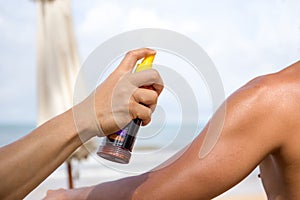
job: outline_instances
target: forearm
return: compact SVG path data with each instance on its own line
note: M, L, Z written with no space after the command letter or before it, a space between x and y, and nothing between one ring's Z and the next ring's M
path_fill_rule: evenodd
M8 197L16 199L20 199L25 196L40 183L60 165L61 165L68 156L78 147L82 144L82 143L77 133L74 123L72 111L70 110L65 113L56 117L39 127L23 138L13 143L2 148L0 152L0 161L1 159L0 172L1 179L0 188L1 188L0 195L1 199Z

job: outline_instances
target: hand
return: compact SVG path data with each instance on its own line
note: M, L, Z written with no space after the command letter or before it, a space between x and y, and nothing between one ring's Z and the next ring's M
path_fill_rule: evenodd
M48 190L46 195L47 196L42 199L44 200L68 200L67 193L68 192L64 189L60 189L56 190Z
M157 53L153 50L144 48L142 49L134 50L127 53L125 57L120 64L101 85L98 86L93 94L89 96L86 100L75 107L74 114L78 130L81 137L88 138L92 137L96 135L101 136L110 134L122 128L133 119L140 118L145 126L147 124L151 121L151 115L155 108L157 101L157 99L163 88L163 82L158 72L152 69L132 74L132 70L138 60L146 56ZM139 88L143 86L152 86L154 90Z
M65 189L49 190L47 192L46 197L43 198L43 200L80 200L87 199L90 192L94 187L93 186L91 187L78 188L69 190Z

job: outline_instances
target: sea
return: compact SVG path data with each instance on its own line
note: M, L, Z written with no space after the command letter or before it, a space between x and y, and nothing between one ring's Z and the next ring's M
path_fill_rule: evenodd
M188 144L196 137L203 127L205 123L201 123L198 127L198 125L192 125L188 124L182 125L179 123L174 123L170 124L151 124L144 127L140 127L140 129L136 138L136 142L135 146L139 149L156 148L163 148L167 146L171 146L177 149L184 146ZM0 147L6 145L15 141L19 139L28 134L37 127L36 124L31 123L25 124L15 124L12 123L8 124L0 124Z
M29 124L0 124L0 146L3 146L13 142L19 139L32 131L36 126L35 124L31 124L27 123Z

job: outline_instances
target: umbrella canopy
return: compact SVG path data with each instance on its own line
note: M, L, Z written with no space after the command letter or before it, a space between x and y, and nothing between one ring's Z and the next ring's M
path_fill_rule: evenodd
M75 40L73 28L70 1L68 0L38 0L38 22L37 45L37 62L38 108L38 124L41 124L48 120L72 107L73 101L73 94L76 78L80 68L79 56ZM73 186L72 180L71 159L75 159L80 160L88 157L89 152L83 145L71 155L67 161L68 165L69 181L69 187L72 188ZM96 144L92 141L87 144L89 150L96 150Z
M77 74L80 67L80 63L73 28L70 4L69 0L42 0L38 2L38 23L37 46L37 63L38 67L37 71L38 95L38 123L40 124L65 111L72 106L73 91Z

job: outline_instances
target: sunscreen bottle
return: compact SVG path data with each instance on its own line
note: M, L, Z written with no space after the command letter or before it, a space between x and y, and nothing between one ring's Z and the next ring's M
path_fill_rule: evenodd
M138 118L134 119L124 127L120 130L112 134L107 136L100 145L98 150L97 155L105 159L115 162L125 164L129 163L131 156L131 154L136 137L137 133L142 122L142 120ZM154 58L154 55L150 55L145 57L141 63L136 67L135 72L143 71L144 70L151 69ZM146 86L143 88L152 89L154 88L151 86Z

